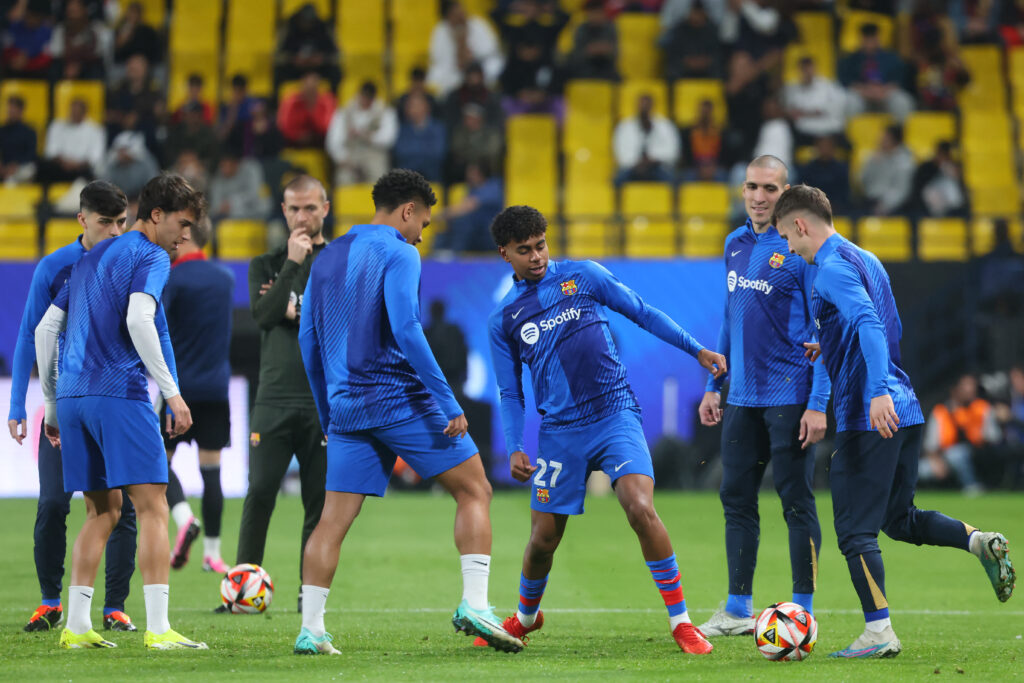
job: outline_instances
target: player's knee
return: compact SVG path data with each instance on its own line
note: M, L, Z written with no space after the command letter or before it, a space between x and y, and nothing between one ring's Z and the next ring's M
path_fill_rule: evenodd
M883 528L884 533L892 539L903 542L914 542L910 530L909 516L904 515L896 519L886 522Z
M856 535L840 536L838 539L839 548L844 557L848 559L867 553L878 552L879 548L877 540L877 536L873 536L869 534L854 534Z
M629 503L625 506L626 517L629 523L636 533L642 534L661 522L650 500L636 500Z
M555 552L561 540L562 536L557 531L536 529L531 532L527 553L531 562L539 562L548 558Z

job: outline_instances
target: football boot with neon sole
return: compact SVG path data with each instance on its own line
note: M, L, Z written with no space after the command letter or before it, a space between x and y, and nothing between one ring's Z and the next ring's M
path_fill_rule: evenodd
M91 629L83 634L75 634L65 627L62 631L59 642L59 647L65 649L117 648L116 644L106 640L94 630Z
M708 654L712 652L713 648L712 644L706 638L699 628L695 627L692 623L685 622L677 625L672 633L674 639L681 649L687 654L702 655Z
M1011 596L1015 587L1015 570L1008 556L1008 542L1002 534L994 532L979 532L979 536L976 555L979 559L994 588L998 599L1002 602L1006 602Z
M129 616L122 611L115 611L103 617L104 630L109 630L127 632L134 632L138 630L132 622Z
M452 623L456 631L479 637L486 641L489 646L500 651L516 653L523 649L523 642L509 633L503 628L490 607L485 610L476 610L470 607L467 601L463 600L453 615Z
M167 632L157 635L152 632L147 630L144 637L144 644L146 648L160 650L188 649L199 650L205 650L209 649L206 643L202 642L193 641L185 637L170 628Z
M521 640L525 646L529 638L527 634L541 629L544 622L543 611L538 611L534 623L528 627L522 625L516 613L502 621L502 628L511 635ZM477 637L472 644L477 647L485 647L489 645L487 641L480 637Z
M325 632L322 637L317 637L310 631L303 626L295 642L293 653L301 655L339 655L342 653L332 645L333 636L329 633Z
M50 630L58 625L63 620L63 612L61 606L51 607L44 605L40 605L33 613L28 623L24 626L23 630L27 632L46 631Z
M873 632L866 630L847 648L828 654L832 658L889 658L897 656L901 651L901 644L890 624L882 632Z

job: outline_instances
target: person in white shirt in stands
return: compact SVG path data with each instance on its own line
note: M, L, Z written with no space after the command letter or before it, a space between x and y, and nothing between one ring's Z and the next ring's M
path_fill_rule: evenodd
M367 81L345 107L336 110L329 125L326 138L326 150L335 164L335 185L345 185L359 183L372 183L390 169L390 153L398 134L398 119L395 110L382 98L377 98L377 87L373 82Z
M675 166L680 156L680 141L678 131L673 123L666 118L655 113L653 98L648 93L638 96L636 116L621 120L616 127L613 139L613 149L618 170L615 179L616 184L634 181L654 181L673 182Z
M75 98L70 104L69 117L65 120L55 119L50 124L47 131L44 152L44 158L39 164L37 171L37 179L41 182L67 182L82 178L92 180L103 162L106 148L106 134L104 128L96 122L86 118L88 111L87 103L82 99Z
M435 89L438 96L442 98L461 85L465 69L473 62L479 63L482 67L486 83L492 86L504 68L504 58L498 38L488 22L481 17L469 15L459 0L450 0L442 4L442 20L435 25L431 34L429 50L430 62L427 78L428 85Z
M788 117L793 123L797 138L797 145L812 145L816 139L825 136L835 136L844 134L846 119L845 115L846 99L845 92L838 83L817 73L816 65L812 57L806 56L799 60L800 82L786 86L783 95L784 105Z

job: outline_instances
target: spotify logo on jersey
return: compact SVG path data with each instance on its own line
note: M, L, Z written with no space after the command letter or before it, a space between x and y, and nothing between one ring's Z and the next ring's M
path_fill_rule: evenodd
M522 326L520 335L524 342L531 345L535 344L539 340L540 331L537 325L531 322L532 323L527 323Z
M737 275L736 271L729 271L727 278L727 286L729 291L732 292L735 290L737 283Z

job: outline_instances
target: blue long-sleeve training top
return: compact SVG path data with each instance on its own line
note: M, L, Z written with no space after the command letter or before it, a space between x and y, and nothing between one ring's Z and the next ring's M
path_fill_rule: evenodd
M367 224L354 226L343 236L332 241L314 263L304 292L300 320L299 341L306 370L324 433L343 433L391 425L416 417L437 406L449 420L463 414L428 345L419 318L419 293L421 265L418 251L392 226Z
M807 408L824 412L827 407L831 385L826 370L819 364L812 365L805 357L803 343L817 340L810 310L811 288L816 269L797 256L790 254L788 244L772 225L758 235L749 220L727 236L724 253L727 275L727 289L724 318L721 326L716 350L727 357L728 373L716 379L709 374L706 391L720 391L727 378L730 384L727 402L735 406L758 407L806 404Z
M834 407L838 431L866 431L871 430L869 412L871 399L886 394L891 396L902 428L925 422L921 408L908 376L901 366L900 342L902 327L888 275L878 258L835 233L826 241L814 257L818 272L813 284L812 310L821 346L821 361L827 369L835 390Z
M489 329L493 360L500 396L500 404L507 452L523 451L524 409L522 370L524 362L530 369L538 412L543 416L541 428L554 430L584 426L624 409L640 410L610 332L604 306L616 311L664 341L695 357L704 347L663 312L646 304L641 297L594 261L551 261L543 278L536 282L517 280L489 318Z

